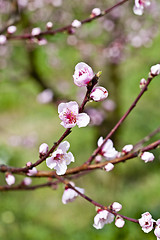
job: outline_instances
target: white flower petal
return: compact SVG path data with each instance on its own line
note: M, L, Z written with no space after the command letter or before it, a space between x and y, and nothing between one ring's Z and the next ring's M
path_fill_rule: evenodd
M46 165L51 169L53 169L56 165L57 164L55 160L54 161L53 157L50 157L46 159Z
M58 147L58 149L61 149L63 153L67 152L68 151L70 147L70 143L67 141L63 141L65 142L61 142Z
M79 128L82 127L84 127L88 125L90 121L90 117L85 113L81 113L77 115L77 124Z

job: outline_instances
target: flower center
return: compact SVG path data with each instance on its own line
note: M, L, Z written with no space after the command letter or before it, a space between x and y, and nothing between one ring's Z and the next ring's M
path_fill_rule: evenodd
M63 159L64 155L65 154L60 154L58 152L54 158L54 160L55 160L59 161Z
M65 113L66 114L64 114L66 119L69 124L76 123L76 115L68 109Z

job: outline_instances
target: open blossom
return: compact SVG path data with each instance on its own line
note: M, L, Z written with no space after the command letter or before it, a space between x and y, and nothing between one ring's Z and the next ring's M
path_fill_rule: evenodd
M108 97L108 91L103 87L99 86L97 87L96 87L91 91L90 98L95 101L98 102L98 101L102 101Z
M142 230L146 233L150 232L153 228L153 224L154 220L152 218L151 214L148 212L146 212L141 215L142 216L139 220L139 223L142 228Z
M104 170L108 172L112 170L113 170L114 166L114 164L110 163L109 163L104 166Z
M157 65L153 65L150 70L150 72L152 75L156 76L160 74L160 64L155 64Z
M100 154L108 160L109 160L113 159L117 157L118 151L115 151L117 150L113 147L113 143L112 140L108 139L106 143L105 143L101 149ZM98 140L98 146L99 148L102 144L104 140L103 141L103 137L100 137Z
M15 182L15 178L11 173L7 173L5 179L8 185L13 185Z
M65 142L60 143L57 149L57 150L52 153L51 157L47 158L46 161L47 166L51 169L55 169L57 174L60 175L66 174L65 173L67 169L67 165L68 165L72 162L74 162L74 157L72 153L70 152L67 153L68 149L69 149L70 145L68 141L63 141Z
M160 220L159 218L156 222L156 226L154 232L154 233L157 238L157 240L160 240Z
M97 229L102 229L106 223L107 224L113 222L114 218L114 215L106 210L98 209L97 214L94 218L94 222L93 226Z
M83 62L78 63L75 67L75 71L73 76L74 82L77 86L81 87L83 86L87 86L90 81L91 81L94 76L94 74L92 68L85 63Z
M75 126L76 125L78 125L78 127L84 127L88 125L90 120L90 117L85 113L79 113L79 107L76 101L71 101L67 103L60 103L58 107L59 118L62 120L61 125L66 128L71 128Z
M143 152L140 157L143 161L144 160L145 163L150 162L154 160L154 156L153 153L147 152Z
M119 216L117 216L115 220L115 224L118 228L122 228L124 226L125 222L123 218Z
M63 194L62 199L62 203L65 204L66 204L73 201L77 198L78 194L77 192L72 189L68 187L66 187ZM69 183L73 186L74 186L76 190L77 190L82 193L84 193L84 189L82 188L77 187L76 188L74 183L73 183Z
M135 4L133 10L133 12L137 15L142 15L144 11L144 8L148 6L150 6L151 2L150 4L150 0L135 0Z

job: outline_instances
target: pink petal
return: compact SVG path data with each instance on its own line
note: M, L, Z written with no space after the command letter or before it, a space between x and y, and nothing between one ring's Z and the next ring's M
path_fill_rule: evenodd
M90 121L90 117L85 113L80 113L79 115L78 113L77 120L78 121L76 121L79 128L82 127L84 127L88 125Z

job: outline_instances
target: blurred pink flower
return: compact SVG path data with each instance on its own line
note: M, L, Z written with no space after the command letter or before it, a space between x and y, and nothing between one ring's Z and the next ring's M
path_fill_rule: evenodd
M111 209L117 212L121 210L122 209L122 205L120 203L116 202L115 202L111 205Z
M72 25L71 23L72 27L79 28L81 26L81 22L79 20L75 19L72 23Z
M123 218L119 216L117 216L115 220L115 224L118 228L122 228L124 226L125 222Z
M46 159L46 163L49 168L52 169L54 168L56 171L57 175L61 175L65 174L65 173L67 169L67 165L68 165L72 162L74 162L74 157L72 153L70 152L67 153L68 149L69 149L70 145L68 141L63 141L65 142L60 143L56 151L53 152L51 156Z
M78 127L84 127L88 125L90 120L90 117L85 113L78 113L79 111L79 107L76 101L71 101L67 103L60 103L58 107L59 118L62 120L61 125L65 127L66 128L71 128L75 126L77 123Z
M108 172L114 169L114 164L110 163L109 163L104 166L104 170Z
M129 145L125 145L122 149L122 152L125 154L129 153L131 150L132 152L133 146L132 144L127 144Z
M155 64L157 65L153 65L150 70L150 72L152 75L156 76L160 74L160 64Z
M39 152L40 156L41 156L45 155L48 151L48 144L44 143L42 143L39 148Z
M75 71L73 76L74 82L77 86L81 87L83 86L87 86L90 81L91 81L94 76L94 74L92 68L85 63L83 62L78 63L75 67Z
M15 177L10 173L6 173L5 179L8 185L13 185L15 182Z

